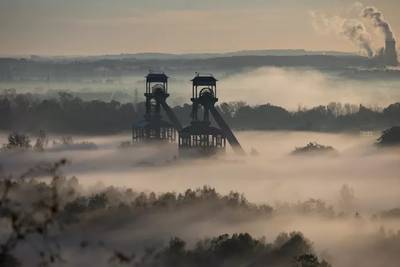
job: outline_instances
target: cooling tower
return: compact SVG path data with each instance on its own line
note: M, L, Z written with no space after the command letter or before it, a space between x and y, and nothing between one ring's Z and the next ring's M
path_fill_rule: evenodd
M384 59L385 65L392 66L398 66L398 61L396 47L396 41L394 40L387 40L385 43L384 55Z

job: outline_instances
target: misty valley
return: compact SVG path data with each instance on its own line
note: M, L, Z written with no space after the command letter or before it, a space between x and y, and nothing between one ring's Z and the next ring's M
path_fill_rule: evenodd
M110 76L109 82L91 83L91 89L84 80L73 80L46 82L28 80L0 82L0 176L1 243L0 262L5 266L161 266L302 266L319 267L340 266L397 266L400 245L399 164L400 111L398 81L395 77L382 84L379 75L367 81L337 71L306 68L263 67L232 73L226 70L220 74L218 96L223 100L217 103L214 77L196 75L193 81L192 103L186 102L190 95L188 75L181 71L171 79L162 73L150 72L145 79L134 75L128 79ZM193 148L203 151L200 156L182 153ZM196 135L199 128L207 130L207 135ZM202 89L197 91L196 78ZM209 99L215 108L208 106Z
M317 261L320 266L348 266L357 262L367 266L395 266L399 258L397 251L389 249L399 245L400 237L397 232L400 222L397 200L399 193L399 179L398 148L379 148L376 144L381 132L349 133L334 133L279 131L239 131L238 138L250 153L245 158L229 153L205 159L180 159L175 145L124 147L124 142L130 138L129 134L102 136L75 135L73 139L62 135L48 135L44 151L34 151L35 137L31 136L32 148L22 152L18 150L3 151L0 155L3 175L12 175L8 201L19 203L13 209L25 211L19 220L33 220L32 225L19 225L24 241L14 250L13 255L31 254L29 261L45 262L54 260L57 265L65 261L75 266L83 266L89 262L100 266L131 264L142 266L197 266L229 264L233 266L251 262L255 266L264 266L265 262L279 266L292 266L295 257L310 255L302 261ZM57 188L57 211L46 229L46 238L42 240L35 233L45 218L51 217L43 202L51 203L53 188ZM302 147L310 142L329 145L336 150L334 154L316 153L292 154L296 147ZM32 243L43 251L39 258L25 243ZM64 158L68 160L53 170L55 162ZM4 133L0 139L4 145L8 142L8 135ZM4 227L2 235L10 234ZM2 181L2 191L8 185Z
M137 0L125 1L0 0L0 267L67 267L71 266L132 267L399 267L400 259L400 65L397 37L400 27L399 4L396 0L330 1Z

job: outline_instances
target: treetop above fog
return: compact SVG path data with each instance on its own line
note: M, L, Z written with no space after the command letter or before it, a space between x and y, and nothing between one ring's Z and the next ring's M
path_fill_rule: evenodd
M144 103L133 104L114 101L106 102L97 100L85 101L68 93L61 93L55 98L40 98L33 94L6 94L0 95L0 130L12 131L37 132L44 130L48 132L71 133L112 133L129 130L134 122L141 120L144 114ZM289 111L281 107L268 104L250 106L243 102L232 102L230 103L222 103L217 107L223 117L232 128L240 130L302 130L325 131L360 130L380 130L396 125L400 125L400 103L395 103L383 109L369 108L362 105L356 105L336 103L331 103L325 106L321 105L313 108L300 108L296 111ZM187 104L172 108L182 124L188 124L190 119L191 106Z

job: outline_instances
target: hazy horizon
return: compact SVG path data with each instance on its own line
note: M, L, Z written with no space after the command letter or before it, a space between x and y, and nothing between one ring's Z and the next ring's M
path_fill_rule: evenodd
M396 0L351 2L340 0L318 2L307 0L296 2L288 0L277 2L255 0L243 2L237 1L223 1L216 3L212 1L192 2L179 0L161 1L133 1L119 0L115 2L86 0L82 1L39 0L35 1L19 0L1 0L0 5L0 55L94 55L153 52L162 53L204 53L249 50L280 49L330 50L335 51L351 52L359 50L356 46L338 33L332 34L319 29L312 14L323 14L328 18L340 18L353 19L358 18L360 6L376 5L393 27L394 36L399 34L400 20L396 13ZM379 33L374 32L373 42L379 39Z
M149 55L153 54L181 56L190 55L205 55L210 54L221 55L234 53L259 52L267 52L286 51L290 52L297 51L302 51L312 53L330 53L357 54L356 50L317 50L310 50L303 48L292 48L288 49L274 48L268 49L252 49L230 50L222 50L198 51L192 52L188 51L186 52L174 51L170 52L166 51L139 51L107 53L79 54L51 54L31 53L9 54L4 54L0 53L0 57L29 57L33 56L44 57L58 57L62 58L77 57L91 57L112 56L135 55L149 54Z

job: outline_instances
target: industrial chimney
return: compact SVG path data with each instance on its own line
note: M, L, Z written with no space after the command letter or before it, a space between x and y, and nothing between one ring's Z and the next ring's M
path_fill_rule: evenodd
M386 40L385 44L384 53L384 59L385 65L392 66L398 66L399 62L398 61L396 47L396 42L393 38L393 40Z

